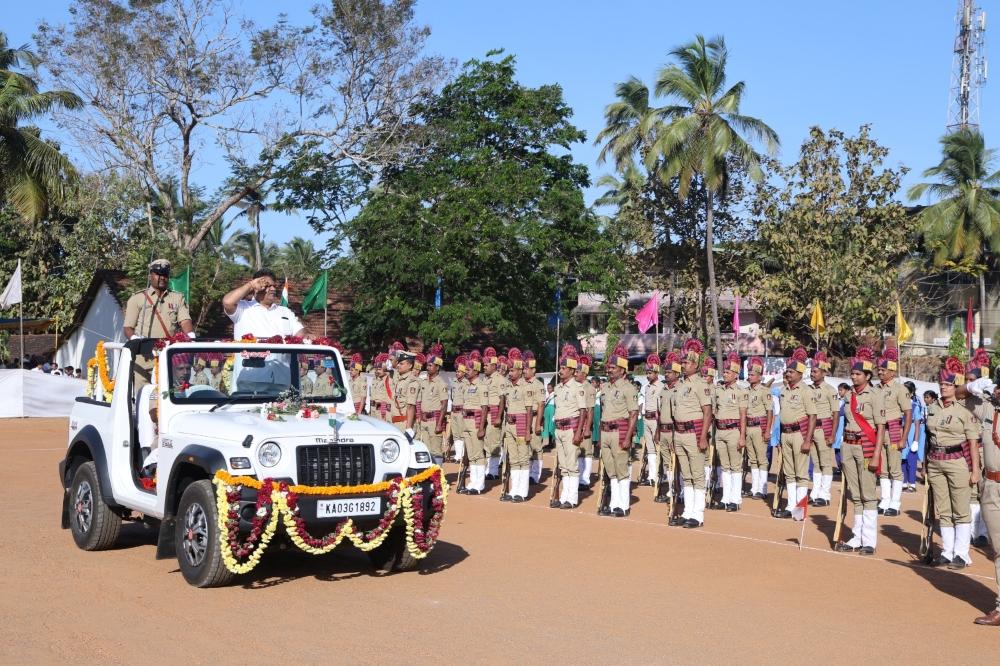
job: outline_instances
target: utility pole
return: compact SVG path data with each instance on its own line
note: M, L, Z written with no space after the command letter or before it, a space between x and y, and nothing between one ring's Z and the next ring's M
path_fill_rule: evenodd
M987 79L988 67L985 50L986 13L982 10L974 6L974 0L959 0L956 21L956 31L950 89L947 127L949 131L979 127L979 109L980 89Z

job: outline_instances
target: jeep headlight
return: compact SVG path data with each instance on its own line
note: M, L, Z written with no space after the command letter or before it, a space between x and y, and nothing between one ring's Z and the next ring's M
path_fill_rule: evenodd
M393 439L386 439L381 446L380 453L382 462L387 463L391 463L395 462L399 455L400 449L398 442Z
M281 448L276 442L264 442L259 448L257 452L257 458L261 465L265 467L273 467L278 464L281 458Z

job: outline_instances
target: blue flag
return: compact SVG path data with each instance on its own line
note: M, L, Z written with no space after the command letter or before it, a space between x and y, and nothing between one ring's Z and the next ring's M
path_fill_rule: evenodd
M442 279L439 275L437 278L437 287L435 292L434 303L434 307L436 310L441 308L442 290Z
M565 321L561 313L561 287L557 287L554 297L554 310L549 314L547 322L549 328L555 329L557 326Z

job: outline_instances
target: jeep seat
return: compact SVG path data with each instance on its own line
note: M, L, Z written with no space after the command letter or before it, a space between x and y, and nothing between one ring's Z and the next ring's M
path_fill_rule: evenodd
M156 428L149 414L150 400L153 388L151 385L147 384L140 388L140 392L136 402L136 419L138 440L140 449L151 449L155 440Z

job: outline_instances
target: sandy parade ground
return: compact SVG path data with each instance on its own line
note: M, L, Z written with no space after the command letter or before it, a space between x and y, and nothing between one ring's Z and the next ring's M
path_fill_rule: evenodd
M503 663L742 662L987 662L1000 637L1000 629L974 626L972 620L991 606L995 593L992 565L984 551L973 548L974 565L960 574L915 563L921 494L905 494L901 517L881 520L876 556L832 553L833 507L810 509L803 550L798 547L800 524L771 518L763 502L746 500L740 513L706 512L706 527L696 530L667 527L664 505L652 503L652 488L633 488L632 516L624 520L596 516L597 497L585 492L581 508L570 511L548 509L547 478L528 504L499 503L496 487L480 498L451 494L440 543L416 572L376 575L364 555L345 544L335 556L315 557L292 550L268 550L260 567L227 588L199 590L186 585L174 560L155 560L154 532L140 524L126 524L117 549L93 554L80 551L59 524L60 496L57 468L65 444L67 419L9 419L0 421L0 450L4 461L0 494L0 620L4 629L0 653L1 663L258 663L276 661L351 663L408 659ZM458 466L447 465L450 480Z

